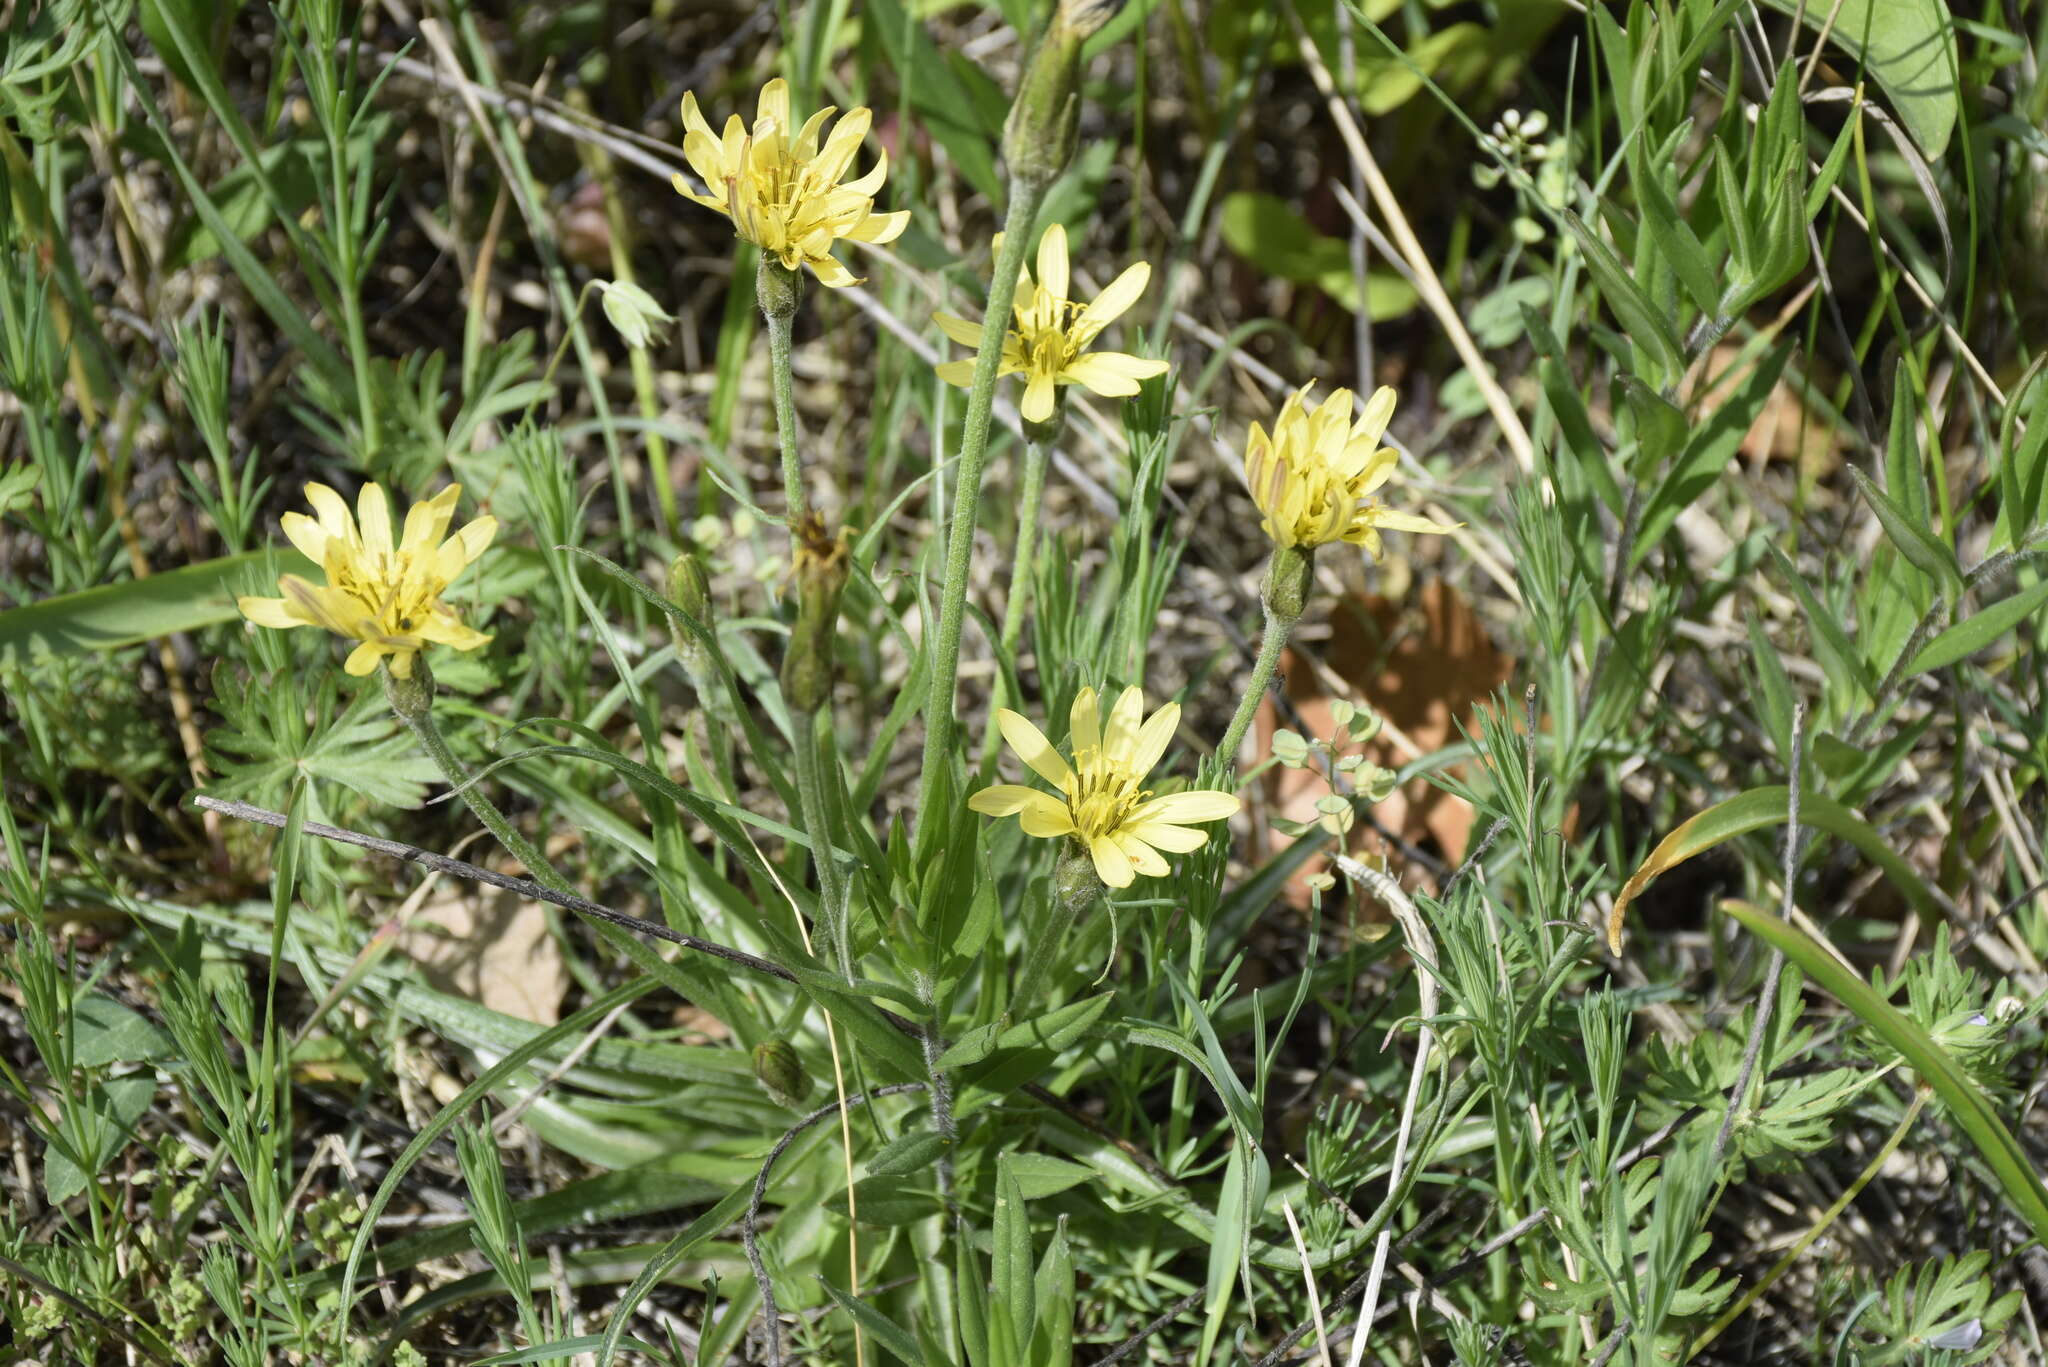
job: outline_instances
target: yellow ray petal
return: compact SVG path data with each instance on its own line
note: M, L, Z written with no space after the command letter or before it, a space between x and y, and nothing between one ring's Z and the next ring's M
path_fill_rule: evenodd
M1048 794L1034 792L1033 797L1019 812L1020 825L1026 834L1039 838L1054 838L1071 834L1075 829L1070 809L1066 803Z
M376 641L365 641L355 647L345 661L345 672L352 676L364 676L374 672L381 657L387 652L394 654L392 673L400 678L410 678L411 652L392 652L388 646Z
M1228 818L1240 810L1242 803L1236 795L1212 790L1195 790L1154 798L1133 809L1126 818L1126 825L1147 825L1157 823L1188 824Z
M1052 417L1055 409L1055 381L1051 375L1040 372L1032 373L1020 406L1020 412L1025 420L1036 423L1048 422Z
M1111 709L1103 740L1103 751L1107 756L1136 770L1137 738L1143 711L1142 690L1132 684L1125 689Z
M1037 255L1037 286L1061 300L1069 298L1069 264L1066 232L1062 223L1055 222L1048 226L1040 240Z
M1371 525L1381 528L1405 531L1413 533L1445 534L1464 524L1445 524L1426 517L1385 509L1374 509L1369 512L1368 518Z
M1096 689L1084 686L1077 694L1070 710L1069 721L1070 742L1077 756L1084 751L1099 750L1102 743L1099 722L1099 703Z
M1112 838L1134 867L1137 873L1152 877L1165 876L1170 872L1170 867L1162 856L1147 843L1125 828L1115 833Z
M357 523L365 550L371 554L388 556L394 547L388 500L383 488L375 482L367 482L359 492L357 504Z
M1139 729L1134 741L1131 765L1133 772L1141 778L1156 767L1174 736L1181 710L1179 704L1167 701Z
M1095 352L1082 355L1067 365L1059 378L1081 384L1103 397L1126 397L1140 393L1139 381L1164 373L1170 367L1164 360L1148 360L1116 352Z
M1068 765L1034 724L1020 714L1008 709L998 709L997 719L1002 735L1011 748L1027 766L1053 784L1064 787L1072 775Z
M315 519L296 512L287 512L280 518L281 528L287 538L299 551L316 564L324 563L330 538L328 532Z
M1089 842L1089 850L1099 876L1104 884L1110 887L1120 889L1129 887L1134 880L1134 869L1129 857L1115 840L1106 835L1096 837Z
M982 331L982 324L949 314L935 312L932 316L935 323L949 339L962 345L978 347Z
M1127 268L1075 319L1075 330L1085 338L1091 339L1110 323L1127 311L1143 293L1149 282L1150 265L1140 261Z
M1200 848L1209 841L1210 832L1160 821L1133 822L1128 818L1120 830L1138 838L1158 849L1174 853L1186 853Z
M237 598L237 607L245 618L256 625L270 628L287 629L303 625L317 625L305 621L292 613L292 605L285 599L246 596Z
M460 492L460 484L451 484L431 499L414 504L408 511L399 548L410 555L430 555L437 549L453 515Z

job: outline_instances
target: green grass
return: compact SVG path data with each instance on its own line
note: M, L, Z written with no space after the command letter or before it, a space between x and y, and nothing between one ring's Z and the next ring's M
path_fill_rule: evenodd
M1177 1364L2038 1363L2048 929L2048 415L2041 410L2043 22L2035 4L1797 3L1126 5L1080 51L1071 156L1038 2L372 8L29 0L0 18L0 1190L0 1362ZM333 635L253 628L234 604L309 566L280 532L309 481L420 502L452 481L500 530L445 599L489 644L428 650L429 694L345 674ZM665 183L687 167L676 103L691 88L715 127L780 75L797 107L875 111L849 177L890 156L876 208L911 214L886 247L837 245L859 287L805 286L785 333L761 315L783 268ZM965 806L979 788L1034 779L994 734L998 705L1030 717L1068 759L1075 697L1134 686L1182 711L1148 791L1236 790L1244 809L1158 875L1103 889L1088 858ZM1386 506L1460 526L1317 550L1297 623L1242 471L1248 431L1308 383L1399 394ZM929 315L984 318L1001 225L1024 261L1048 222L1066 226L1078 302L1144 259L1150 286L1095 345L1172 363L1127 399L1070 387L1050 424L1020 424L1021 378L956 390L932 367L971 357ZM797 552L792 490L823 518Z

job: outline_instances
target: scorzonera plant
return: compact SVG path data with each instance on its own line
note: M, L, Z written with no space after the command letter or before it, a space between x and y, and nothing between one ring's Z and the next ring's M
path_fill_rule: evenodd
M681 875L711 902L748 895L783 904L754 918L721 914L701 923L735 942L739 960L797 983L801 1002L760 1034L751 1057L769 1097L794 1106L810 1089L803 1053L823 1042L848 1181L864 1149L850 1112L890 1090L918 1089L942 1200L961 1218L955 1163L964 1128L986 1100L991 1059L1029 1066L1036 1043L1099 1011L1107 996L1078 997L1077 947L1105 893L1135 904L1219 891L1239 800L1235 754L1310 590L1310 553L1337 544L1377 557L1383 531L1442 532L1448 527L1381 503L1397 460L1380 442L1393 410L1391 389L1358 409L1348 389L1312 406L1303 388L1243 436L1245 478L1274 550L1266 581L1267 631L1252 687L1221 737L1183 735L1178 701L1145 713L1146 679L1114 677L1101 660L1040 658L1028 673L1014 659L1030 617L1046 466L1067 425L1073 389L1115 406L1158 390L1170 426L1177 389L1169 359L1111 349L1108 330L1144 303L1152 268L1131 262L1091 297L1076 287L1067 225L1037 222L1046 190L1073 154L1080 43L1104 17L1098 6L1064 4L1040 43L1005 133L1009 201L979 322L939 310L939 331L974 355L937 363L936 379L968 391L949 518L939 517L926 561L938 582L924 612L896 625L915 646L922 689L923 769L914 791L879 790L837 743L833 705L843 599L866 586L854 528L832 528L810 500L819 437L801 429L790 343L806 274L835 291L860 279L838 251L871 252L903 236L913 211L888 208L888 157L849 179L873 122L868 109L799 111L785 79L764 86L751 124L735 114L715 133L691 93L683 98L683 198L729 219L736 237L762 251L757 279L782 470L788 558L775 632L721 619L699 549L685 546L658 592L633 585L669 615L674 648L705 721L707 764L676 781L643 763L612 759L641 791L676 802L711 824L746 870L745 893L697 859ZM498 523L484 515L444 541L461 489L421 490L395 538L383 488L365 484L353 519L333 489L307 486L314 516L287 515L284 532L328 582L285 574L279 598L242 598L242 612L258 627L320 626L352 642L347 673L381 672L389 704L460 799L540 885L567 897L570 883L441 735L430 651L487 651L492 638L444 601L450 583L488 548ZM1005 567L977 565L974 535L998 386L1017 375L1023 445L1013 546ZM1003 611L984 648L1002 663L994 690L958 688L972 584L1000 583ZM606 314L634 347L669 320L659 300L627 282L600 282ZM772 1362L783 1353L775 1299L798 1292L775 1271L750 1218L746 1234ZM782 809L740 807L742 768L768 773ZM837 1276L857 1296L864 1276L860 1237L851 1230ZM781 655L773 673L737 674L730 657L738 649ZM999 732L1029 777L1002 782L990 749ZM1017 1343L1037 1333L1029 1306L1011 1307ZM778 875L750 826L786 848ZM982 819L1013 817L1028 840L1019 844ZM629 940L614 917L593 922L617 946ZM1057 715L1051 737L1026 714ZM870 275L890 268L879 254L860 263ZM1180 778L1209 756L1201 783ZM1012 693L1034 677L1041 697Z

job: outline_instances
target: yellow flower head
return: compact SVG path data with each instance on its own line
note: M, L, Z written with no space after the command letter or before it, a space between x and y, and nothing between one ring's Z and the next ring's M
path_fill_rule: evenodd
M699 109L693 92L682 98L685 158L707 187L698 194L679 173L671 181L681 195L731 218L738 235L776 258L790 271L806 264L824 286L839 288L858 281L829 251L840 238L880 244L894 240L908 224L909 212L874 213L874 197L887 176L886 152L868 174L841 184L871 124L871 112L865 107L850 109L820 146L824 125L834 111L831 106L814 114L798 130L792 122L788 83L779 77L762 88L751 132L737 114L730 116L721 137L714 134Z
M1023 785L995 785L971 795L968 806L978 813L998 817L1018 814L1025 833L1045 839L1071 835L1086 846L1104 885L1127 888L1137 874L1165 875L1169 868L1159 851L1186 852L1199 848L1209 837L1189 825L1225 819L1239 811L1240 799L1226 792L1199 790L1154 797L1139 785L1165 752L1177 725L1180 708L1170 701L1143 722L1141 689L1131 686L1118 698L1103 729L1096 691L1082 688L1070 711L1071 767L1030 721L1014 711L999 708L996 719L1006 741L1028 767L1059 789L1057 796Z
M1021 413L1028 422L1046 422L1054 415L1056 386L1077 383L1104 397L1127 397L1139 393L1138 382L1165 373L1168 362L1089 348L1105 327L1130 308L1149 283L1150 266L1142 261L1127 268L1094 301L1083 306L1069 299L1069 258L1065 228L1057 222L1047 228L1038 246L1036 279L1027 266L1023 269L1013 307L1016 326L1005 336L999 375L1023 374L1028 377ZM954 342L979 347L982 325L940 312L933 319ZM941 379L964 388L970 385L975 362L970 359L940 364L936 370Z
M1245 478L1268 535L1278 547L1314 547L1341 540L1362 546L1376 559L1382 552L1381 528L1437 534L1452 530L1451 525L1385 508L1373 494L1391 477L1399 461L1396 452L1379 444L1395 407L1396 395L1390 386L1378 389L1354 423L1354 394L1348 389L1336 389L1319 407L1306 404L1311 384L1288 396L1269 434L1257 421L1252 424L1246 447Z
M237 605L246 618L262 627L316 626L359 641L344 665L350 675L368 675L387 654L393 676L411 678L414 656L430 642L468 651L487 642L491 636L464 625L439 595L489 545L498 526L495 517L481 516L444 540L461 488L454 484L408 511L401 540L394 546L387 496L377 483L363 485L354 517L336 490L311 482L304 492L318 517L286 512L281 527L294 546L324 570L328 583L318 586L292 573L280 577L281 598L240 597Z

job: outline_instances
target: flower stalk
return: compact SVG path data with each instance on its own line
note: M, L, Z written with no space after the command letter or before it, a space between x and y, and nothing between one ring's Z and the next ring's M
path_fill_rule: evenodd
M1303 613L1312 573L1313 548L1298 545L1277 547L1269 561L1261 594L1264 619L1260 648L1247 689L1216 752L1225 763L1234 767L1247 731L1276 674L1278 663L1291 632Z
M973 538L986 457L995 389L1024 256L1047 186L1013 179L1002 244L995 263L970 386L958 464L956 494L949 527L937 625L924 712L926 728L920 779L921 804L934 792L941 767L952 762L955 723L955 694Z
M772 257L764 257L756 271L757 296L767 327L770 355L770 374L787 513L792 529L801 525L809 514L797 437L798 427L794 398L792 346L793 318L803 293L801 276Z
M409 677L401 677L388 667L382 671L387 699L395 714L409 727L421 747L470 810L513 857L523 864L535 881L557 893L573 894L575 890L477 785L442 736L433 720L431 704L434 688L431 670L423 658L414 661Z
M1047 920L1027 950L1026 966L1008 1004L1007 1014L1013 1021L1023 1018L1035 1003L1057 963L1061 962L1061 951L1074 924L1101 899L1104 887L1088 847L1078 839L1068 840L1054 876L1052 901Z
M853 979L846 884L832 852L834 848L824 749L819 725L829 706L834 676L833 658L840 599L850 570L850 552L845 533L829 538L820 519L811 514L800 524L794 562L797 608L780 674L781 689L791 714L801 814L819 879L823 920L842 976Z

